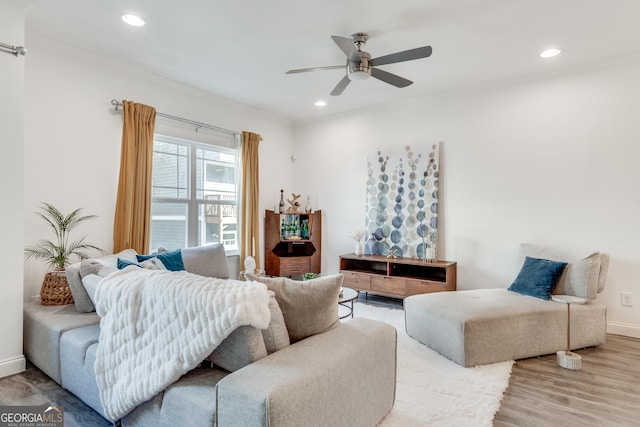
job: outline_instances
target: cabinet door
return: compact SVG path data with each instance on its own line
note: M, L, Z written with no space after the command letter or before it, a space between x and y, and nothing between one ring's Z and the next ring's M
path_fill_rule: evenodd
M344 277L343 286L351 288L362 291L369 291L371 288L371 284L370 275L361 273L353 272L344 270L340 270Z
M372 276L371 279L371 291L390 295L405 296L405 278L396 278L388 276Z
M301 275L307 272L310 272L310 257L280 257L280 275L283 276Z
M446 291L446 283L424 280L410 279L406 279L406 296L435 292Z

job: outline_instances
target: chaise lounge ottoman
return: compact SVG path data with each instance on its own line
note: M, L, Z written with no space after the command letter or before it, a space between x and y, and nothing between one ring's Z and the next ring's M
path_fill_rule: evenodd
M464 367L550 354L567 348L567 305L561 303L530 296L504 289L477 289L416 295L405 298L404 303L406 331L408 335ZM585 300L585 304L571 306L571 348L576 349L603 344L606 339L606 307L595 301L598 293L604 290L609 259L608 255L595 252L583 257L553 248L529 244L522 244L522 255L568 262L557 284L555 293L577 296Z
M549 354L566 349L567 337L567 308L565 304L522 295L503 289L481 289L475 290L444 292L411 296L404 300L407 334L460 365L466 367ZM573 349L603 344L606 337L606 307L595 303L582 304L571 307L571 343Z

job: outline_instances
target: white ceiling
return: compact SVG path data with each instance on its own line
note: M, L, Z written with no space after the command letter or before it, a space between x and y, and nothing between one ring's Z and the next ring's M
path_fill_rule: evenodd
M640 0L322 0L318 1L288 0L35 0L26 12L27 35L33 33L238 101L292 120L302 119L337 113L405 99L576 71L640 55ZM414 81L413 85L399 89L372 78L350 84L340 97L328 95L344 74L344 70L331 70L285 76L288 69L344 64L345 56L331 40L330 35L348 36L355 32L366 32L371 36L364 49L374 57L425 45L433 46L431 58L383 66L383 69ZM128 27L119 18L124 13L138 13L149 23L143 28ZM552 59L540 59L538 53L549 46L562 47L564 54ZM317 99L325 99L329 104L322 109L313 105Z

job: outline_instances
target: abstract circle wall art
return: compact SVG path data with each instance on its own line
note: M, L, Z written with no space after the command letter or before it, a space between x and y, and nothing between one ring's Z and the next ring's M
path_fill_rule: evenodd
M370 255L387 255L391 249L397 257L423 257L423 236L431 236L437 234L439 163L439 143L408 146L378 148L367 156L366 210L365 227L367 232L364 253Z

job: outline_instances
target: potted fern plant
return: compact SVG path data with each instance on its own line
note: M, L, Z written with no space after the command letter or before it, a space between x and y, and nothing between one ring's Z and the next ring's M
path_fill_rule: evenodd
M46 273L41 290L41 304L46 305L61 305L74 303L65 275L65 269L71 262L72 257L76 256L83 260L89 258L89 250L94 250L104 253L102 249L85 241L86 236L71 242L70 233L81 223L97 217L96 215L81 215L82 208L76 209L66 216L49 203L43 203L37 215L47 223L55 233L55 240L41 240L37 245L26 247L24 251L26 259L39 259L44 261L54 270Z

